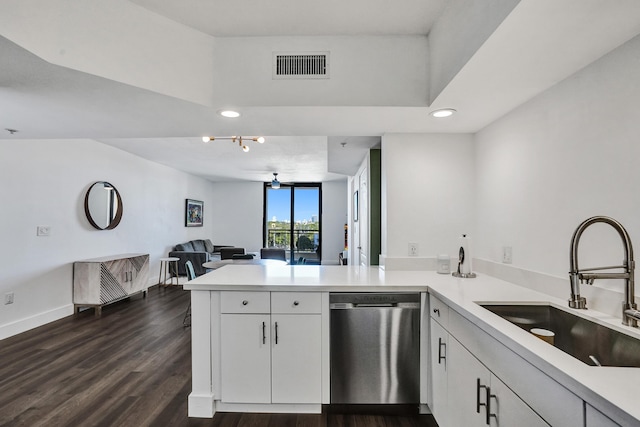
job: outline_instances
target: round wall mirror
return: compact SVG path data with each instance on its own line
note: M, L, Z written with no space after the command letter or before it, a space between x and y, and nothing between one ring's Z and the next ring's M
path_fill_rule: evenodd
M100 230L107 230L114 229L119 223L121 219L123 211L122 201L119 193L113 185L107 182L101 181L93 183L87 191L84 204L85 212L88 220L92 226Z

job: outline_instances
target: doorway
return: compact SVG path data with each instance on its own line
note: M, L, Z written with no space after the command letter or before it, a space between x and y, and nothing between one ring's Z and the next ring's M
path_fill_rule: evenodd
M322 196L321 183L303 183L283 184L277 189L271 188L271 183L265 183L264 189L263 242L263 247L285 249L290 264L321 264L321 201Z

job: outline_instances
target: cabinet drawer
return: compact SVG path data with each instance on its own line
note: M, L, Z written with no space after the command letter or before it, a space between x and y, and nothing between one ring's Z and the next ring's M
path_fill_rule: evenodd
M272 313L287 314L293 313L316 314L314 313L321 314L321 293L313 292L272 292L271 295Z
M221 294L221 313L270 313L270 292L252 292L230 291L223 291Z
M446 328L448 327L448 314L449 310L448 306L432 294L429 294L429 304L430 314L431 318L435 319L441 325Z

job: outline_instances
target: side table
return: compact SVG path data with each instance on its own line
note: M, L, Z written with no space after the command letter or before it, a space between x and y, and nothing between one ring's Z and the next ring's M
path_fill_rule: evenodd
M175 276L176 284L179 284L178 277L178 264L179 258L175 257L168 257L166 258L160 258L160 268L158 284L159 285L167 286L167 280L169 283L169 285L174 285L173 280Z

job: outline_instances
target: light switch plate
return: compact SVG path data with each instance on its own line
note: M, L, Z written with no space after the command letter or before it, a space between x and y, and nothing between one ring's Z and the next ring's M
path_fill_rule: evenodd
M37 236L50 236L51 231L51 227L49 226L37 226Z

